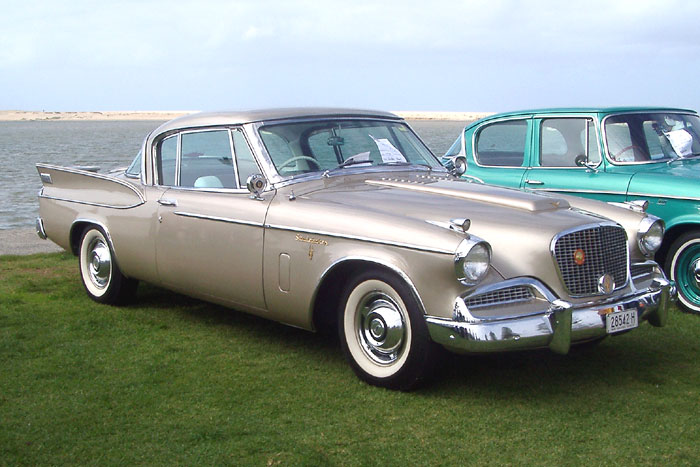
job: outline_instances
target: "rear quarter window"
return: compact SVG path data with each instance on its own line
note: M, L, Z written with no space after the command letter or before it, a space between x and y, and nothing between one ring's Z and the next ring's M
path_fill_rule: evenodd
M524 161L528 130L527 120L516 120L512 121L498 122L487 126L483 128L478 132L476 142L476 157L479 164L486 166L502 166L519 167L523 165Z

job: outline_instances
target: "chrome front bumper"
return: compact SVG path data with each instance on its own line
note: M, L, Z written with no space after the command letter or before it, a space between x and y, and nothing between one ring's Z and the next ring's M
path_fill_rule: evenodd
M544 311L520 316L501 318L476 318L469 313L464 297L458 297L455 301L453 320L431 316L425 317L432 340L451 350L462 353L486 353L549 347L554 352L566 355L572 343L589 341L606 335L606 313L613 309L618 310L637 309L638 322L645 320L655 326L665 326L670 302L676 298L676 289L673 283L662 277L653 278L647 288L610 300L576 305L557 299L550 293L546 293L541 302L547 305ZM530 285L542 285L533 280Z

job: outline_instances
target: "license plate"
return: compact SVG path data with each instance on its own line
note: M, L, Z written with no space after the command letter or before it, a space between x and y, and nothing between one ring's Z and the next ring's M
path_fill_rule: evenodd
M615 312L606 315L606 330L608 334L610 334L626 330L636 328L638 325L637 309L632 309L623 311Z

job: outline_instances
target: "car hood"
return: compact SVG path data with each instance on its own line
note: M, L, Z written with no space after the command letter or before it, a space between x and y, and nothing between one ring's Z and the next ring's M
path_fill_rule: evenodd
M396 243L439 252L453 254L465 234L449 228L451 219L470 219L471 225L468 232L487 240L493 248L493 264L504 276L531 275L533 263L552 262L550 250L551 240L562 231L607 220L571 208L567 200L446 177L418 175L414 173L403 173L386 176L370 174L326 178L319 181L289 186L279 191L275 203L287 203L286 209L270 208L269 224L293 225L312 231L354 236L389 243ZM285 201L293 191L294 202Z

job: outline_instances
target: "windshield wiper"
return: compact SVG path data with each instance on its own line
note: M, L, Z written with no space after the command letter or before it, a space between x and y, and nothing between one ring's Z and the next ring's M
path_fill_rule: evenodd
M324 177L328 177L330 173L340 169L354 165L364 164L367 165L372 165L373 161L369 157L369 153L367 152L365 153L360 153L348 158L334 168L325 170L323 174Z

